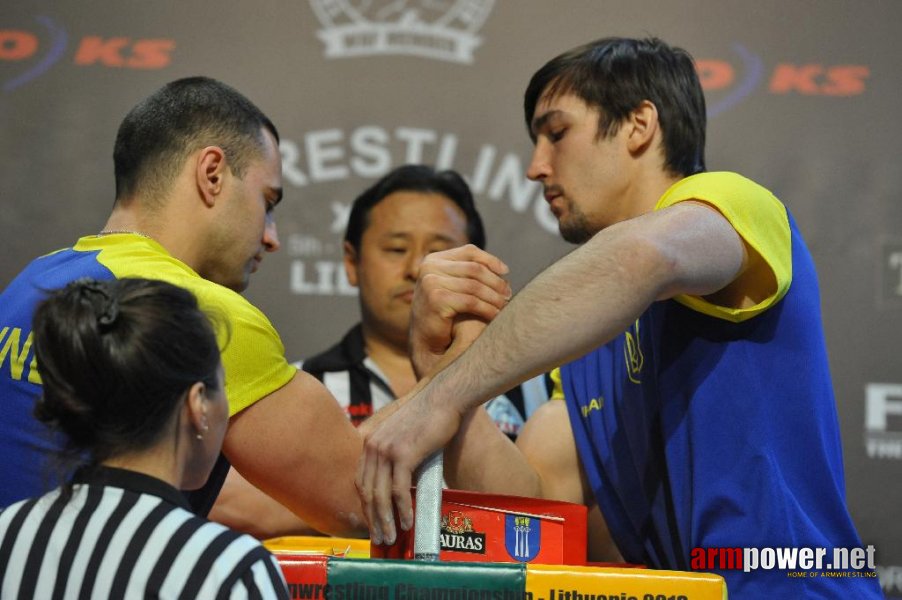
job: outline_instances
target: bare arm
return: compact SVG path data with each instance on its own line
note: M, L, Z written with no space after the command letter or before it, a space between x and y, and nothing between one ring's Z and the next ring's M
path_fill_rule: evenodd
M543 405L527 421L515 444L496 427L482 407L475 409L466 415L457 434L445 450L445 477L451 487L485 492L534 497L586 504L592 503L582 483L581 470L574 440L569 424L565 402L549 401Z
M252 484L289 509L317 530L334 535L350 536L363 534L365 525L358 497L354 488L354 478L361 450L361 437L349 422L336 401L319 381L303 371L299 371L290 382L233 417L222 449L234 467Z
M430 391L454 390L453 401L462 412L528 378L574 359L620 335L652 302L682 294L709 295L727 287L742 272L746 254L742 240L726 219L715 210L700 203L689 202L623 222L608 228L542 273L522 291L460 358L433 379Z
M208 516L211 521L218 522L236 530L252 535L260 540L291 535L315 535L319 534L288 509L258 489L233 468L229 472L222 488Z
M607 526L585 478L570 425L565 401L552 400L542 405L526 423L515 445L496 428L482 408L477 408L465 417L458 433L445 450L445 475L450 487L513 495L518 495L564 501L586 505L589 509L587 546L589 559L595 561L622 562L622 558L608 531Z
M427 385L434 374L444 368L465 351L482 332L487 322L491 321L507 304L511 296L511 288L503 277L509 270L501 260L471 244L430 255L420 266L411 312L418 318L411 318L409 339L411 360L419 382L409 392L381 409L359 426L358 432L364 437Z
M527 378L574 359L617 336L653 302L681 294L708 295L727 287L745 269L746 255L744 244L729 222L713 208L700 203L686 202L611 226L547 269L518 294L467 351L434 378L422 391L368 436L356 483L366 510L378 516L378 524L370 523L372 537L394 541L392 502L397 506L402 527L409 528L413 522L408 492L412 471L430 453L448 443L469 410Z
M317 535L317 531L286 507L253 485L233 467L228 475L209 515L210 520L218 522L261 539L290 535ZM435 368L441 368L461 353L483 329L484 325L464 331L459 327L452 344L443 355L435 354L439 361ZM428 383L429 378L420 380L414 390L403 398L391 403L362 423L356 431L362 436L395 410L407 398Z

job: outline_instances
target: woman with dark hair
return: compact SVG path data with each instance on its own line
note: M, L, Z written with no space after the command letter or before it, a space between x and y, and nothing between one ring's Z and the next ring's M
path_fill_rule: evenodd
M35 416L67 441L60 459L61 473L75 472L66 484L42 497L21 501L0 512L0 598L102 597L107 598L186 598L243 597L287 598L286 586L274 558L254 539L193 515L180 490L203 486L219 454L229 417L216 332L190 292L162 281L127 279L103 281L81 279L50 295L34 314L34 345L44 392L34 409Z

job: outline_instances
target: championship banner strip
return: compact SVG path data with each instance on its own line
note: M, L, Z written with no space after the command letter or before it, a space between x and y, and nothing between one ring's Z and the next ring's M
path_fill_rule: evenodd
M288 537L268 540L264 543L277 558L287 581L290 597L305 600L598 600L605 599L630 600L720 600L727 598L726 584L721 577L710 573L684 572L620 567L478 562L432 562L384 559L370 560L365 558L368 541L333 538Z
M331 600L522 600L526 581L525 566L516 564L430 562L397 560L331 559L327 566L327 579L331 592Z
M319 598L324 600L327 593L327 564L330 557L322 555L308 555L293 553L280 553L275 554L286 581L290 598L295 599L303 598L313 600Z
M570 566L530 565L526 569L526 600L582 600L589 598L643 599L660 597L687 600L723 600L727 598L726 584L722 577L712 574L629 568L605 568Z

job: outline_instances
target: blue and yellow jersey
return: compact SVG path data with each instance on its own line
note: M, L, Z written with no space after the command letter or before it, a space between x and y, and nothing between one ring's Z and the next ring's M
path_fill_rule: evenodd
M760 255L759 268L742 281L759 301L754 306L719 306L704 298L686 296L655 302L621 336L560 368L559 377L581 463L615 542L626 560L658 568L689 570L692 548L777 547L858 547L862 546L845 504L842 453L834 398L821 321L819 291L813 262L792 217L768 190L734 173L705 173L686 178L670 188L658 202L659 209L688 200L707 202L731 222L750 250ZM740 597L797 597L800 584L778 571L748 573L723 570L731 594ZM849 580L818 579L806 582L808 595L880 597L874 580L864 578Z
M712 206L726 218L751 250L761 257L762 267L747 275L741 283L749 287L748 295L764 298L753 306L737 307L718 305L703 297L684 295L677 296L673 299L695 311L717 318L738 322L748 319L766 310L783 298L792 283L791 237L787 211L781 202L768 190L737 174L728 172L715 172L695 175L682 179L669 188L657 202L655 210L663 209L684 201L700 201ZM550 375L555 386L550 399L564 399L560 371L558 367ZM751 192L755 201L748 200ZM632 334L627 332L625 336L629 339Z
M32 343L32 321L34 310L45 294L81 277L100 279L139 277L163 280L187 289L195 294L202 309L221 322L227 323L222 358L225 375L225 388L232 416L285 384L297 373L285 360L283 343L265 315L234 291L203 279L189 267L172 256L154 240L133 233L83 237L75 246L35 259L0 295L0 395L3 417L0 421L0 454L5 458L0 464L0 508L22 498L37 495L55 484L44 468L46 456L59 445L31 415L35 398L40 394L40 375L36 367Z
M750 307L735 307L719 306L699 296L678 296L674 299L694 310L715 317L739 322L759 314L775 304L787 293L792 280L792 264L790 228L786 209L770 191L737 174L728 172L701 173L682 179L669 188L656 204L655 210L663 209L684 201L704 202L719 211L730 223L751 251L761 257L762 267L743 276L741 283L755 291L749 295L764 297L761 301Z

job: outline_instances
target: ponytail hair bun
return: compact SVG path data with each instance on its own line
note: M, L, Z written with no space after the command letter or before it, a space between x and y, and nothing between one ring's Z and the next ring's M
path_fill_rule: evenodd
M97 280L82 278L52 293L38 306L33 323L35 352L44 390L34 409L35 418L68 437L63 456L70 462L87 458L93 464L123 453L146 449L160 439L179 406L186 391L196 382L202 382L211 389L219 389L217 373L220 362L220 354L213 325L191 292L163 281L144 279Z

